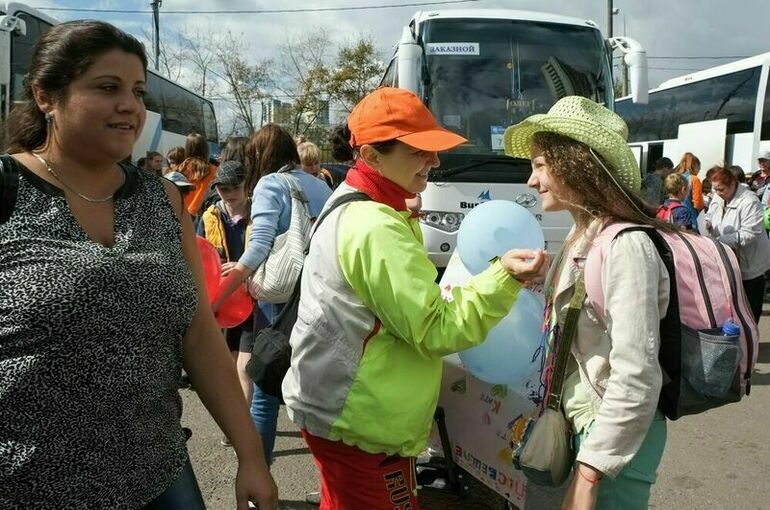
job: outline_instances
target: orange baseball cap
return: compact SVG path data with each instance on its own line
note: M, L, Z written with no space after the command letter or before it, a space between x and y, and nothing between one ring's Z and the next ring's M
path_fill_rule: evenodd
M465 138L438 125L431 112L413 92L407 90L383 86L368 95L355 106L348 119L348 126L351 132L350 145L354 147L396 139L412 147L427 151L445 151L466 142Z

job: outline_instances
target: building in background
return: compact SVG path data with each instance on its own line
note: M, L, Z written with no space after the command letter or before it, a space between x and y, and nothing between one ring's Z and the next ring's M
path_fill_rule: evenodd
M262 112L261 125L273 123L285 126L290 124L292 118L291 105L276 99L270 99L262 102Z

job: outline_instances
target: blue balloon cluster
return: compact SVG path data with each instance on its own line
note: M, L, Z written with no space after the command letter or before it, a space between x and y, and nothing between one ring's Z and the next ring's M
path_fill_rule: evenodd
M470 373L479 379L493 384L521 385L541 368L539 358L533 359L540 346L544 304L541 297L526 289L520 291L512 309L488 335L484 342L479 346L460 352L459 356ZM477 274L488 268L490 259L504 255L510 249L543 249L545 244L542 231L535 217L525 208L513 202L505 200L494 200L477 205L464 219L459 230L457 249L461 260L471 274Z
M522 383L540 369L540 358L532 359L540 346L544 308L544 302L540 296L526 289L521 289L512 310L488 334L485 340L481 345L460 352L459 356L468 371L477 378L488 383L514 386Z
M545 245L543 233L535 217L526 208L507 200L492 200L476 206L463 220L459 230L457 247L461 260L471 273L475 275L489 267L489 260L501 256L511 249L543 249Z

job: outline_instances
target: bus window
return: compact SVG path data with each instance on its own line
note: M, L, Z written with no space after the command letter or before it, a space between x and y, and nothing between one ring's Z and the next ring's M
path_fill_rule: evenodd
M23 88L23 81L28 71L31 56L32 48L39 37L50 29L52 25L24 12L20 11L14 14L26 23L26 35L21 35L17 32L13 32L11 47L11 96L13 102L18 102L22 100Z
M646 173L654 172L655 168L655 162L659 159L663 157L663 153L664 145L663 143L648 143L648 149L646 167Z
M152 73L148 72L147 76L146 93L144 98L144 102L147 110L163 115L162 84L163 80Z
M210 103L203 101L202 100L203 120L205 127L205 136L209 142L218 143L218 136L216 120L213 108Z
M398 87L398 58L396 54L391 60L390 63L380 84L381 86Z
M502 156L502 129L536 113L544 113L560 98L569 95L581 95L609 106L612 102L611 85L605 46L598 31L593 28L549 23L489 19L477 20L436 19L426 22L421 36L426 45L426 61L429 78L429 106L439 122L445 127L463 135L470 141L455 150L476 155Z
M163 104L164 108L163 117L163 121L164 129L176 133L186 135L194 131L200 133L205 133L205 128L203 124L201 105L200 99L170 82L164 80L162 86Z
M762 121L761 129L760 140L764 141L766 140L770 140L770 78L769 76L767 86L765 92Z
M629 142L677 139L679 125L683 124L727 118L727 134L752 132L760 72L758 67L654 92L650 95L649 104L635 104L628 100L619 101L616 105L616 112L627 122L629 129Z

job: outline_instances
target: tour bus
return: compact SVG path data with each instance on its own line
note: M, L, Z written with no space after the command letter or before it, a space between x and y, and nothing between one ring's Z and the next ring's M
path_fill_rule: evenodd
M217 125L212 102L148 69L145 102L147 109L147 119L142 133L133 150L132 161L145 156L147 151L157 151L164 155L171 147L184 146L185 138L190 132L195 131L206 136L212 155L219 152ZM53 18L28 6L17 3L0 4L0 124L4 124L14 103L21 101L23 81L27 73L32 48L38 37L59 22Z
M566 212L543 213L537 194L525 185L531 170L529 161L506 157L503 148L504 129L533 114L546 112L558 99L570 95L582 95L611 108L614 104L611 58L613 49L621 50L629 67L632 92L636 100L644 101L647 93L646 56L640 44L627 37L605 40L595 22L545 13L490 9L418 11L405 29L380 84L413 90L425 103L443 126L464 136L469 142L441 156L441 167L432 171L428 187L422 195L424 213L421 220L425 243L432 261L440 268L445 267L456 245L457 232L465 214L481 202L496 199L511 200L529 209L542 225L549 253L557 253L571 225L571 218Z
M616 101L616 112L622 116L628 125L630 145L640 148L642 169L652 172L655 161L664 156L669 157L676 164L684 152L691 152L701 159L701 175L714 164L740 165L748 175L757 168L756 158L761 151L770 150L770 52L668 80L649 92L649 103L645 105L635 104L627 96Z

